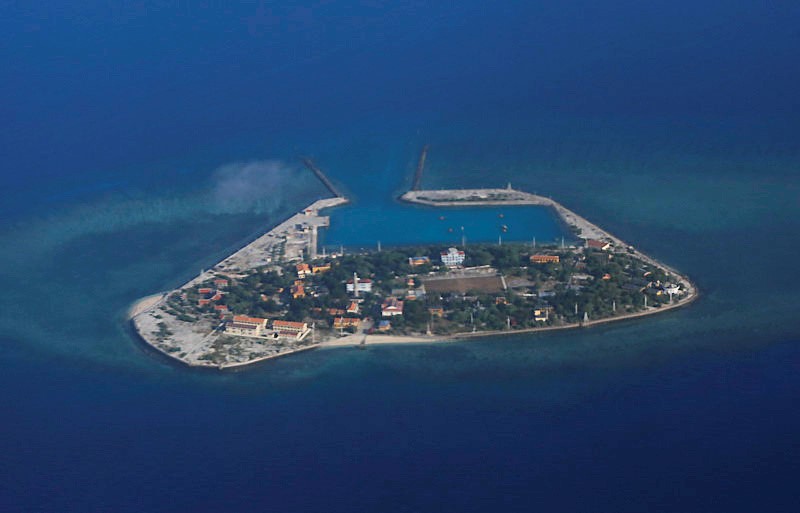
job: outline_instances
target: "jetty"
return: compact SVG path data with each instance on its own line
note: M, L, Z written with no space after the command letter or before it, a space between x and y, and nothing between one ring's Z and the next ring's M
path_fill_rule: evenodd
M319 169L311 159L307 157L302 157L301 159L303 163L308 169L312 171L331 193L334 196L338 198L343 198L345 197L334 185L331 181L324 173L321 169Z
M420 190L421 186L421 181L424 169L426 159L429 148L429 145L425 145L421 151L418 163L414 177L412 186L411 190L416 191Z

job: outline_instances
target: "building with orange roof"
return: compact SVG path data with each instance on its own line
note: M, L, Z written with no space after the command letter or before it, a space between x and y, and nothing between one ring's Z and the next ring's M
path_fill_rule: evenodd
M317 265L313 265L312 268L312 274L318 274L330 271L331 267L330 263L325 263L327 264Z
M391 317L403 314L403 301L392 297L385 299L381 307L381 312L383 317Z
M292 297L296 299L299 298L305 297L305 289L303 283L299 280L292 286L291 291Z
M334 321L333 325L335 329L342 329L353 328L358 329L361 323L361 319L352 317L337 317Z
M607 251L612 247L611 243L599 240L591 239L586 239L586 248L598 249L603 251Z
M296 270L298 278L302 279L306 277L311 274L311 270L309 265L306 263L301 263L296 265Z
M533 313L534 317L534 321L539 322L545 322L549 320L549 316L552 311L552 307L548 306L546 307L542 307L534 309Z
M558 263L560 262L560 257L557 255L552 255L536 254L530 256L530 262L535 264Z
M235 315L231 321L225 325L225 334L244 336L261 336L266 326L267 320L263 318L244 316L246 315Z
M430 258L427 256L416 256L414 257L409 257L408 261L410 266L413 267L421 266L430 263Z
M277 337L288 338L293 338L297 340L302 340L310 331L307 323L301 322L282 320L277 319L272 321L271 327Z
M438 317L440 318L444 317L444 309L441 307L429 307L428 311L431 317Z

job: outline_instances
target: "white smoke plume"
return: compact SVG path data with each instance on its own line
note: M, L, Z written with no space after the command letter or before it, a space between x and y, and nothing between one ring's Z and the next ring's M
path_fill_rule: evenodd
M159 224L192 220L204 215L237 214L252 214L268 215L287 205L296 205L299 209L324 190L313 175L298 166L293 167L277 160L258 160L226 164L216 169L201 189L186 193L168 191L158 196L132 198L115 195L91 201L41 217L27 219L0 231L0 264L25 261L24 255L47 255L52 247L86 235L108 233L147 223Z
M214 209L220 213L238 213L247 211L266 212L274 210L285 199L294 197L303 190L303 184L309 185L307 173L301 173L297 167L291 167L279 160L257 160L227 164L220 167L213 173L213 189L212 193Z

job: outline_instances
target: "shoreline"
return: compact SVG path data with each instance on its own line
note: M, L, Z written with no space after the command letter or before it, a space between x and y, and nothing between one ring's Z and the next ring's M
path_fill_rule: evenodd
M321 210L333 208L350 202L347 198L336 197L317 200L298 212L290 216L250 242L244 245L208 269L174 289L157 293L141 298L133 303L126 312L126 319L139 339L161 355L191 368L199 368L223 370L257 363L318 347L320 344L313 344L286 351L258 356L242 361L219 363L196 359L191 360L185 351L182 356L168 351L159 343L152 330L156 322L151 317L158 315L157 310L164 302L169 295L220 275L235 275L239 272L261 265L267 265L272 262L263 256L281 245L287 247L291 238L292 252L289 258L299 258L305 249L312 258L316 256L316 248L311 247L317 242L317 228L326 226L329 218L318 215ZM294 241L295 225L306 223L310 229ZM191 334L195 346L216 334L212 332L201 335Z
M224 370L237 369L297 353L319 348L364 347L370 345L391 345L439 343L582 328L645 317L677 309L689 305L699 297L698 289L688 277L656 259L637 251L635 255L644 262L674 274L686 287L686 295L680 302L578 323L507 330L463 332L440 336L428 335L387 335L359 333L299 347L286 351L254 357L246 360L221 363L213 363L206 360L190 359L185 352L180 356L167 351L145 335L143 323L137 323L145 313L153 313L170 294L207 280L221 273L232 274L270 263L263 255L268 250L273 250L282 236L284 246L288 246L289 234L299 220L309 224L308 238L294 243L306 248L310 258L316 257L317 229L326 226L329 218L318 214L321 210L349 203L348 198L337 197L319 200L286 219L191 280L171 291L156 293L140 299L132 304L127 313L128 321L138 338L160 354L191 368ZM407 203L437 207L524 206L544 206L553 209L557 220L575 233L575 238L603 240L622 248L634 247L552 199L508 188L504 189L461 189L408 191L397 199ZM302 249L295 248L289 258L302 257ZM200 343L215 333L211 332L199 337Z
M633 320L679 309L698 299L699 293L685 298L679 303L657 307L650 307L644 311L634 312L583 322L552 326L533 327L514 330L501 330L466 332L460 332L448 335L367 335L359 334L351 335L318 344L319 348L362 347L373 345L393 345L447 343L477 339L540 333L587 328L615 322Z

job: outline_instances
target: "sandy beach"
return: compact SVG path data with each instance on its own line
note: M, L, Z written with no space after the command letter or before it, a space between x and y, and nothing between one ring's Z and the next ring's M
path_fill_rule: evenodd
M158 293L142 298L133 304L128 310L127 317L129 320L147 311L155 308L166 297L166 293Z

